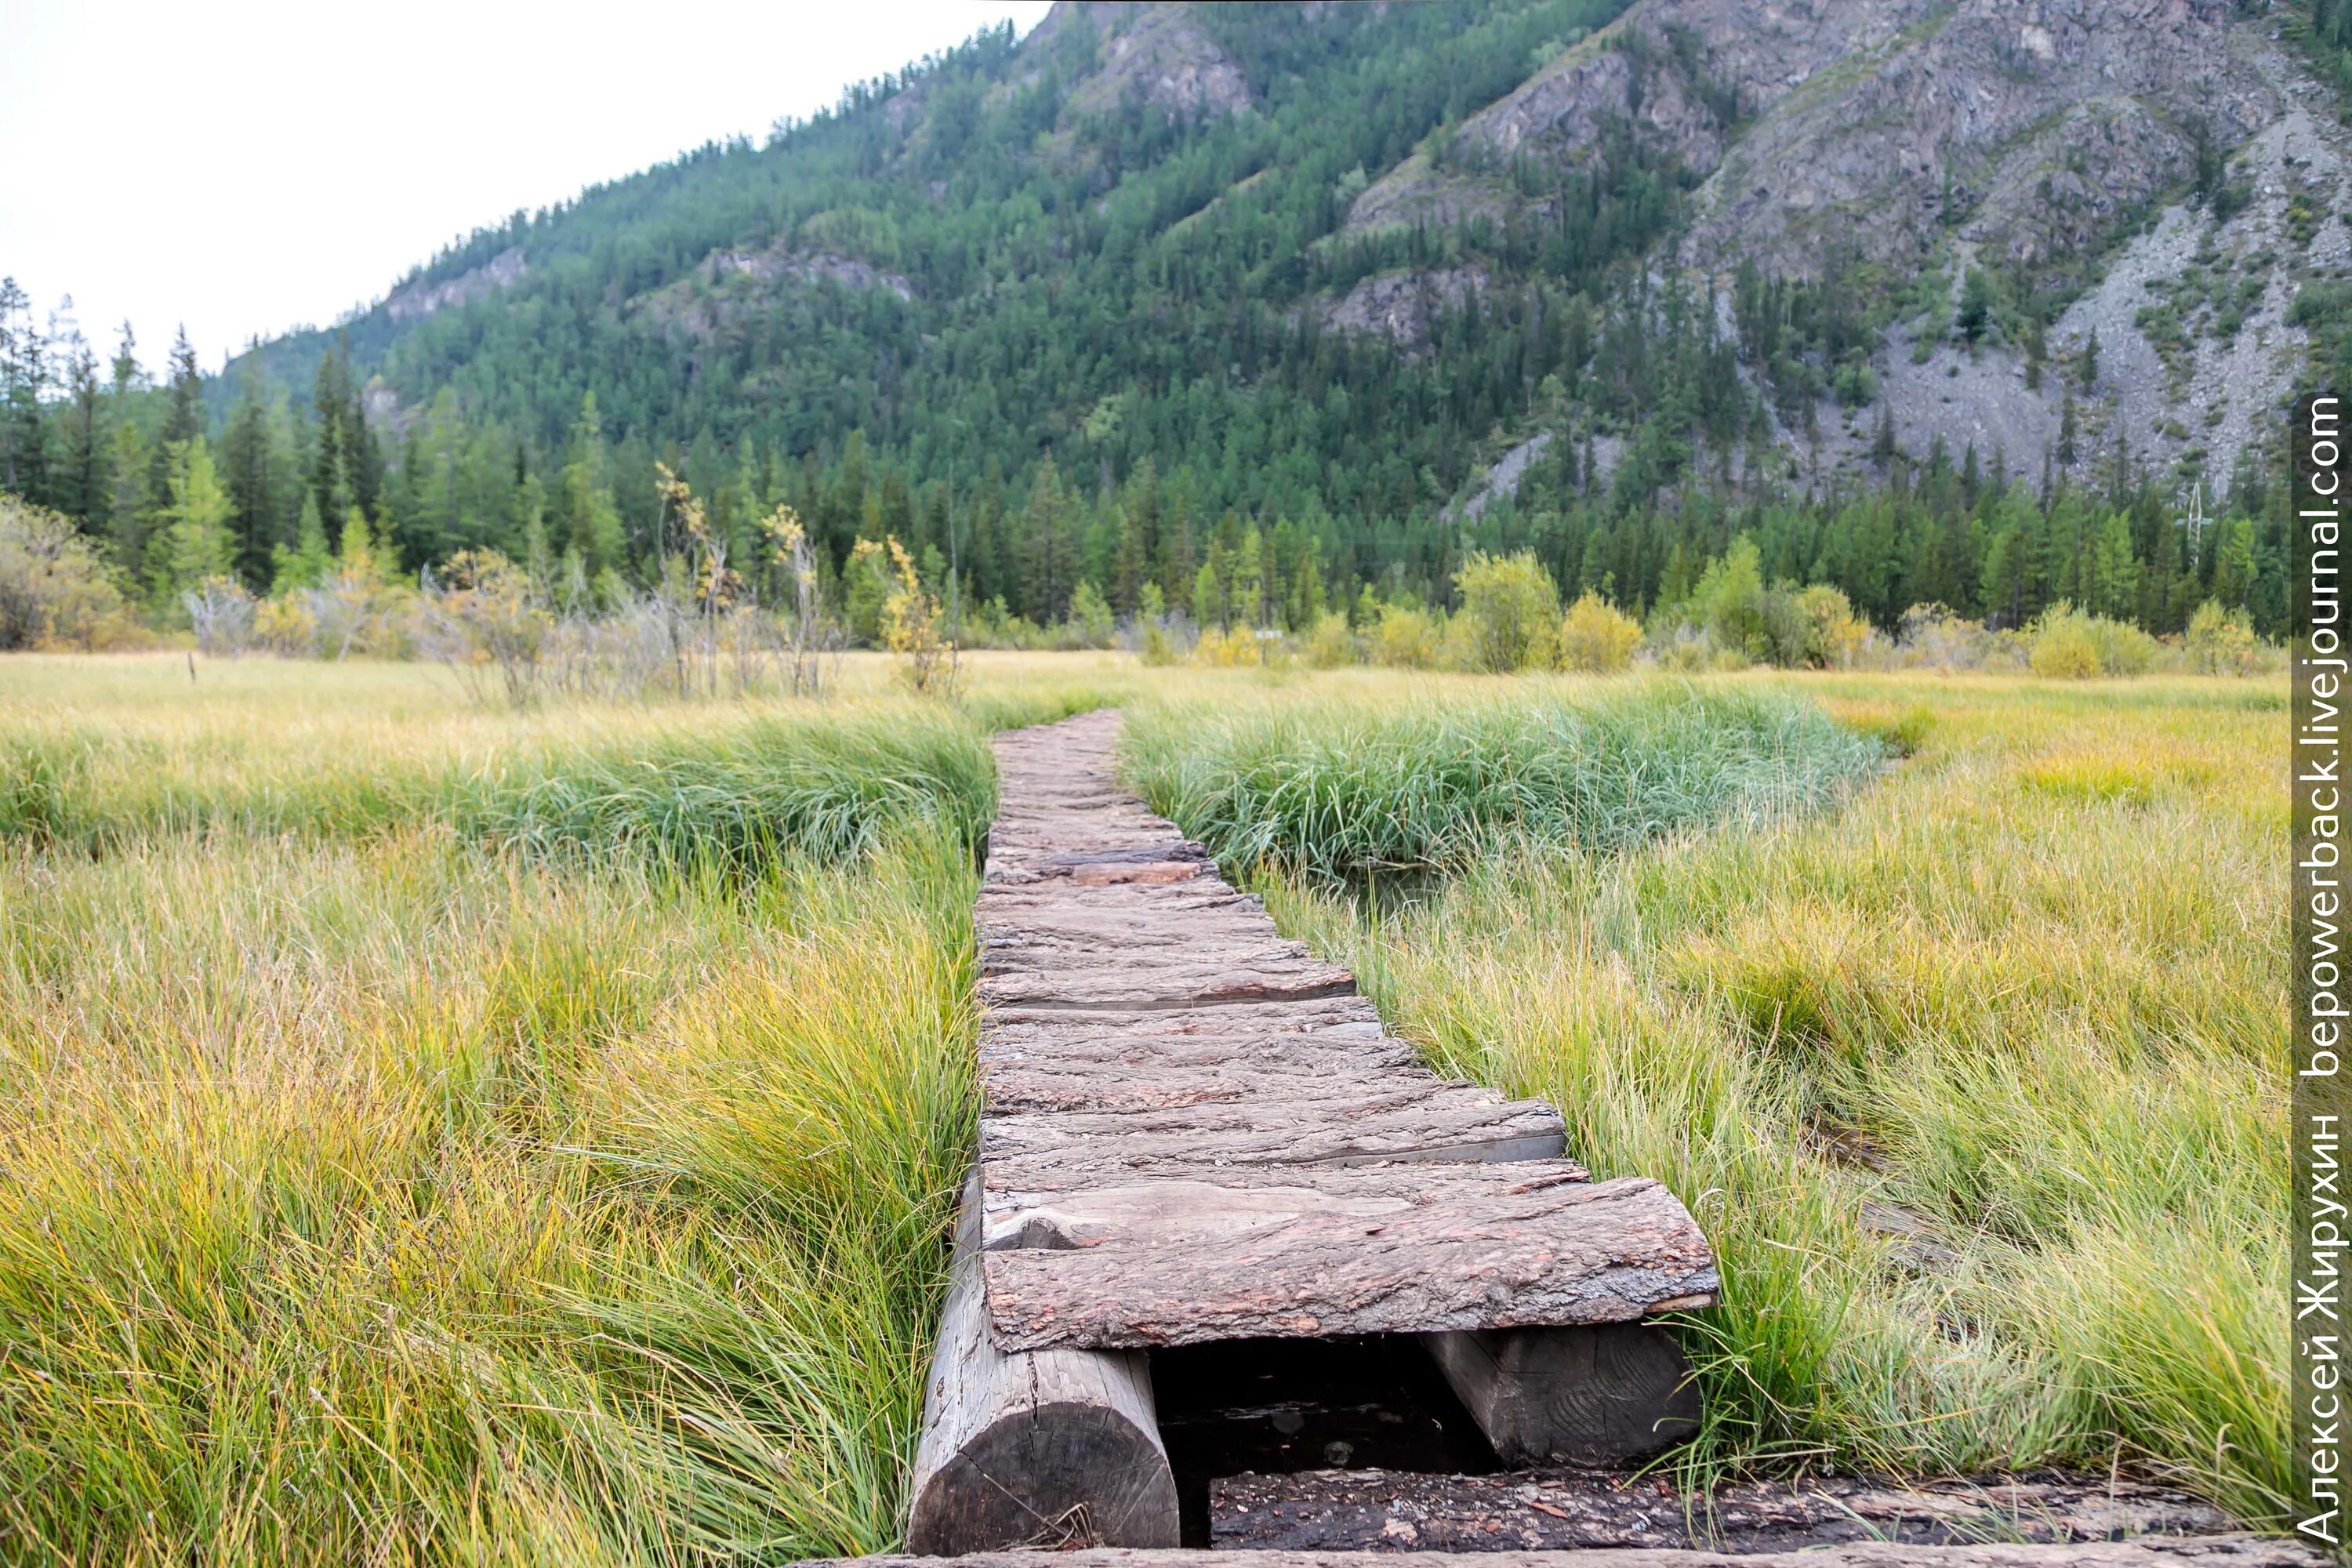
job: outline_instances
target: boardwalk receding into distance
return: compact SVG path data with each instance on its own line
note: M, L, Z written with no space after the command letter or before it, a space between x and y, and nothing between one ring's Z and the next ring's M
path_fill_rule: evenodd
M1622 1460L1685 1436L1697 1412L1680 1351L1647 1317L1710 1305L1718 1282L1707 1244L1678 1199L1643 1176L1598 1182L1567 1157L1555 1108L1437 1077L1383 1027L1349 974L1281 935L1256 900L1228 886L1205 851L1118 786L1113 757L1119 716L1103 710L996 738L1001 795L980 901L982 1122L914 1474L909 1548L941 1554L1059 1542L1165 1548L1177 1544L1176 1494L1155 1420L1149 1350L1205 1342L1381 1333L1421 1335L1465 1406L1506 1459Z

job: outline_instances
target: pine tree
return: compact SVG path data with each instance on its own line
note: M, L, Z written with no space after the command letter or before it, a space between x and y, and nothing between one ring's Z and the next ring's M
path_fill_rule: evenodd
M1069 510L1050 452L1040 462L1022 525L1031 552L1023 600L1023 611L1039 625L1051 625L1063 618L1076 584L1076 552Z
M344 411L351 402L348 371L339 344L331 346L320 360L314 384L310 415L314 422L310 469L311 501L321 518L342 518L352 501Z
M2250 519L2241 518L2212 525L2217 535L2211 595L2228 608L2246 605L2252 597L2256 570L2253 527Z
M2117 509L2107 512L2098 526L2092 555L2091 584L2084 598L2099 614L2117 618L2129 618L2138 612L2139 566L2133 550L2129 521L2126 513Z
M47 378L43 339L33 321L29 298L12 277L0 278L0 489L37 500L47 500L40 407Z
M204 433L204 410L201 399L202 381L195 353L184 326L178 330L169 358L163 422L157 434L151 461L148 506L159 513L173 504L170 484L172 466L182 459L173 457L173 447L184 447Z
M1116 612L1125 615L1136 612L1149 573L1148 552L1142 521L1133 505L1120 500L1112 505L1118 521L1118 545L1110 574L1111 591L1109 602Z

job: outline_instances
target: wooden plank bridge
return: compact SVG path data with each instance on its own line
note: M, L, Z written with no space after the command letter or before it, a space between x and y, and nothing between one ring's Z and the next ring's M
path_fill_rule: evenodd
M1643 1177L1597 1182L1567 1157L1557 1110L1438 1077L1383 1026L1348 973L1281 936L1257 901L1225 884L1204 851L1116 785L1117 714L1097 712L996 738L1003 792L979 901L983 1110L911 1486L907 1559L867 1560L872 1568L958 1557L972 1568L1188 1568L1200 1553L1180 1549L1179 1496L1152 1384L1155 1354L1197 1382L1204 1348L1307 1363L1348 1335L1426 1373L1433 1364L1509 1474L1474 1476L1340 1468L1277 1475L1213 1473L1202 1545L1253 1549L1257 1568L1338 1568L1369 1550L1430 1568L1474 1550L1486 1568L2319 1568L2320 1555L2297 1542L2249 1536L2196 1499L2107 1479L1923 1485L1848 1480L1727 1488L1707 1500L1708 1537L1679 1525L1679 1501L1595 1469L1655 1452L1694 1431L1699 1410L1681 1351L1654 1316L1711 1305L1718 1279L1706 1239L1673 1194ZM1281 1406L1237 1413L1280 1424Z
M1117 786L1111 755L1119 719L1102 711L996 738L1002 794L979 904L983 1115L915 1469L908 1541L916 1552L959 1553L1039 1543L1171 1548L1178 1543L1177 1494L1156 1420L1149 1351L1204 1342L1376 1333L1419 1335L1496 1451L1508 1461L1626 1459L1686 1436L1697 1413L1681 1353L1653 1315L1709 1306L1718 1283L1707 1244L1678 1199L1645 1177L1597 1182L1567 1157L1557 1110L1435 1076L1383 1028L1349 974L1281 936L1258 902L1224 883L1204 850Z

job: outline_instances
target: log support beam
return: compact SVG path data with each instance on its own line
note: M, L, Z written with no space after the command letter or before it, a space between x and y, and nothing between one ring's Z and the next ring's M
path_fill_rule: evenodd
M1424 1336L1424 1343L1451 1386L1507 1467L1554 1464L1612 1465L1644 1458L1689 1438L1697 1429L1701 1401L1686 1359L1669 1329L1655 1323L1635 1321L1577 1326L1439 1332Z
M1174 1547L1179 1543L1177 1490L1158 1428L1146 1353L1061 1349L1006 1353L991 1341L977 1248L967 1240L959 1252L927 1387L922 1434L912 1473L907 1544L912 1553L944 1556L1035 1546Z

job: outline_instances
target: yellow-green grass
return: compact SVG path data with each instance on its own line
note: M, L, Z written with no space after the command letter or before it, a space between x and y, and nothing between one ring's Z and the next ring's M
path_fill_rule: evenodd
M1264 882L1285 925L1353 965L1387 1016L1444 1068L1559 1103L1576 1154L1602 1173L1657 1174L1690 1203L1721 1254L1723 1303L1682 1329L1702 1369L1709 1421L1690 1470L1781 1459L1951 1473L2055 1463L2148 1469L2189 1482L2254 1523L2279 1524L2288 1489L2285 1270L2285 714L2279 683L2182 679L2060 687L2029 679L1743 676L1738 684L1796 691L1912 757L1828 810L1693 833L1611 856L1550 844L1481 863L1400 903L1273 874ZM1180 703L1148 721L1181 726L1193 710Z
M381 796L404 780L491 775L513 755L574 777L583 757L646 761L642 794L676 796L677 760L806 736L859 786L895 754L824 751L827 735L912 733L986 770L983 724L1054 716L1091 702L1088 668L979 683L963 710L919 704L870 679L820 705L554 706L519 716L478 709L426 668L206 663L193 686L173 660L0 660L0 769L47 750L96 758L70 781L85 835L0 832L0 1562L688 1562L876 1550L893 1542L940 1280L942 1233L971 1142L971 852L940 813L904 813L846 858L784 843L740 866L631 851L563 856L520 836L469 836L436 809L289 812L277 802Z
M0 835L100 855L176 832L358 838L395 828L427 826L467 840L542 853L626 851L686 866L742 867L785 852L834 860L869 851L894 829L919 820L975 845L994 797L983 729L1051 719L1099 700L1084 685L1012 682L982 671L958 708L888 691L878 659L846 665L834 701L606 706L549 704L515 716L465 701L454 679L426 666L303 667L262 659L208 665L184 684L184 667L155 658L92 660L87 693L73 685L70 660L29 659L11 668L8 699L0 699Z
M176 658L0 660L0 757L84 738L124 759L89 775L92 816L127 826L96 844L0 834L0 1562L703 1562L876 1550L892 1544L940 1279L941 1238L971 1132L971 858L934 817L897 818L858 854L818 863L785 844L735 868L462 834L440 813L378 814L352 831L244 810L139 816L152 776L215 801L335 776L448 776L517 754L563 759L720 742L756 725L929 725L950 744L1109 696L1150 724L1271 706L1633 700L1642 682L1143 670L1110 657L978 659L959 720L894 691L880 660L848 660L825 704L476 707L430 668L203 663L194 688ZM1792 694L1910 758L1819 810L1687 829L1606 855L1554 847L1454 868L1400 900L1268 879L1278 917L1357 967L1389 1017L1447 1068L1557 1100L1587 1163L1663 1176L1690 1202L1723 1255L1726 1303L1684 1328L1706 1377L1711 1425L1693 1468L1797 1458L1937 1470L2059 1461L2167 1468L2261 1521L2284 1489L2284 693L2277 682L1738 676L1702 689ZM1864 1222L1866 1203L1917 1215L1954 1260L1925 1273Z

